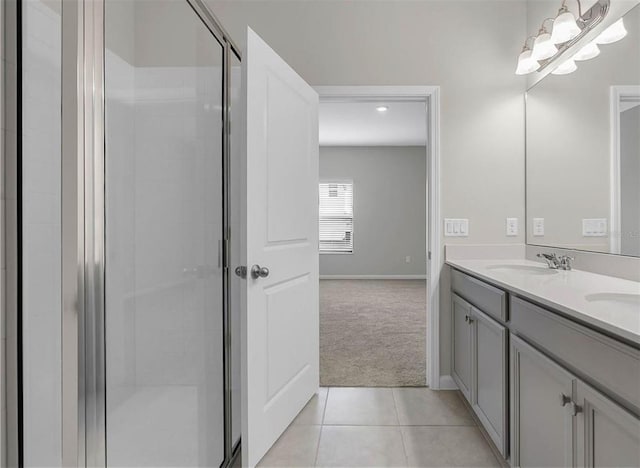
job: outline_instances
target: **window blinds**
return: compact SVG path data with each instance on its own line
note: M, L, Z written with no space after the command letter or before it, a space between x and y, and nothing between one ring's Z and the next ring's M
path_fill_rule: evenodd
M353 253L353 182L328 182L319 184L319 248L321 253Z

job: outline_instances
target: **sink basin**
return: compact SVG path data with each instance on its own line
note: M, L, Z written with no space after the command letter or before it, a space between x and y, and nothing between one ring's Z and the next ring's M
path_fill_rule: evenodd
M614 303L621 305L629 305L637 307L640 312L640 294L628 293L593 293L585 296L585 299L590 302L600 301L605 302L603 301Z
M487 267L487 269L514 273L523 273L537 275L550 275L557 274L558 271L543 266L521 265L514 265L506 264L504 265L491 265Z

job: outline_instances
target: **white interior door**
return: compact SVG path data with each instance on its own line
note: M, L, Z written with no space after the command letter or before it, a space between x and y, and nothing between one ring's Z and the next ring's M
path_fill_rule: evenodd
M243 60L246 120L246 250L246 303L243 309L243 404L243 425L242 429L243 465L254 466L273 444L317 390L319 385L318 244L318 94L265 43L249 28L247 36L247 46ZM251 269L263 268L262 277L255 277Z

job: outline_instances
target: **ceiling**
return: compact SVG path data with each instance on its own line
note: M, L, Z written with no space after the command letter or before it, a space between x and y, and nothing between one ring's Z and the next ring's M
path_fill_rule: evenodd
M321 146L421 146L426 145L427 124L426 119L426 104L422 102L321 102L319 108L319 142ZM387 106L388 110L382 113L375 109L380 106Z

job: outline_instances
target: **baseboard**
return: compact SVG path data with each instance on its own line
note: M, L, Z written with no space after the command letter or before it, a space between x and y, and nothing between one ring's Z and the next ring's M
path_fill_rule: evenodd
M440 385L439 389L442 390L456 390L459 388L458 387L451 375L442 375L441 377L440 375L439 385Z
M427 279L426 273L422 275L320 275L319 278L322 279L351 279L355 280L359 279L366 280L378 279L383 280L403 280L414 279L412 280Z

